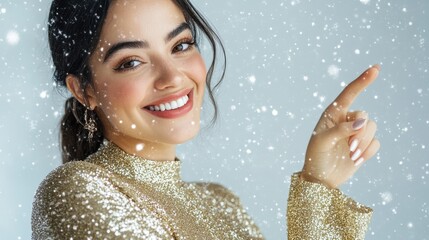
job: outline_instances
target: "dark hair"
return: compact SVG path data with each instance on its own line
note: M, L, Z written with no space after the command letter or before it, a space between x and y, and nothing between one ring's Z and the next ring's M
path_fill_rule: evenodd
M53 0L50 10L48 24L49 43L54 67L54 80L59 87L65 87L67 74L71 74L78 77L83 92L93 82L89 62L90 57L96 48L99 40L103 24L112 0ZM60 138L63 163L76 160L82 160L99 149L104 138L102 123L95 113L82 104L72 96L65 102L65 113L61 121L61 129ZM218 110L214 97L214 93L223 79L225 73L226 59L224 47L219 37L207 21L188 0L172 0L181 10L187 22L190 26L194 38L198 40L198 33L202 33L207 39L212 47L213 57L207 73L206 83L209 97L214 109L212 123L216 122ZM84 129L84 115L86 110L95 119L98 129L92 139L88 139L88 130ZM219 50L224 62L220 78L216 83L211 82Z

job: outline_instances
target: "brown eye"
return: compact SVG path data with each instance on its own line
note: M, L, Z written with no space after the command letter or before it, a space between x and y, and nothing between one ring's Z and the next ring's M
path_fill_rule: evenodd
M191 48L194 44L194 42L182 42L175 46L174 50L173 48L173 53L179 52L183 52L191 49Z
M122 71L127 70L131 70L142 64L142 62L138 60L132 60L125 62L120 65L120 66L115 69L115 70Z

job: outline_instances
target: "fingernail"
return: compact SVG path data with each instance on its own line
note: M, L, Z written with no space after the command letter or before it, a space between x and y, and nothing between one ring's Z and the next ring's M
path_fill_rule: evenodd
M357 149L359 142L359 140L358 139L354 139L350 145L350 151L353 152Z
M360 157L361 153L361 150L359 149L357 149L354 153L351 158L351 160L355 161L356 160Z
M379 71L380 71L380 65L379 64L375 64L370 67L375 68Z
M355 162L354 166L359 166L364 160L364 158L362 157L360 158L359 159L359 160Z
M366 119L362 118L358 118L360 119L355 120L355 123L354 121L352 128L353 126L353 130L358 130L363 127L366 121Z

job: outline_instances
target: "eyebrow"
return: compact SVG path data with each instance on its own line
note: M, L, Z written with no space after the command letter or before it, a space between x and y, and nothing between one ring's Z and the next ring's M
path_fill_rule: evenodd
M186 30L191 30L191 29L188 23L184 22L177 27L169 33L165 39L165 42L168 42L177 36L181 33Z
M103 63L107 62L115 53L123 49L130 49L145 48L150 47L148 43L144 41L127 41L123 42L119 42L114 44L107 50L104 58ZM165 42L169 42L170 41L181 33L186 30L191 30L191 29L188 23L184 22L167 34L167 35L164 40Z
M123 49L129 49L142 48L146 48L149 46L146 42L142 41L129 41L125 42L122 42L116 43L111 47L109 49L106 53L106 54L104 58L104 63L108 61L115 53Z

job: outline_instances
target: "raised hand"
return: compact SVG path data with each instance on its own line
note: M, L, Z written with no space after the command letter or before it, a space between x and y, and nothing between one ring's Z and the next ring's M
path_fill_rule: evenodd
M368 115L365 111L347 112L357 96L370 84L375 80L380 69L379 64L368 69L346 87L332 103L325 110L315 128L307 148L305 162L301 174L301 178L308 181L321 183L331 188L336 188L350 178L364 162L370 158L378 151L380 144L378 140L374 138L376 127L376 123L369 119Z

